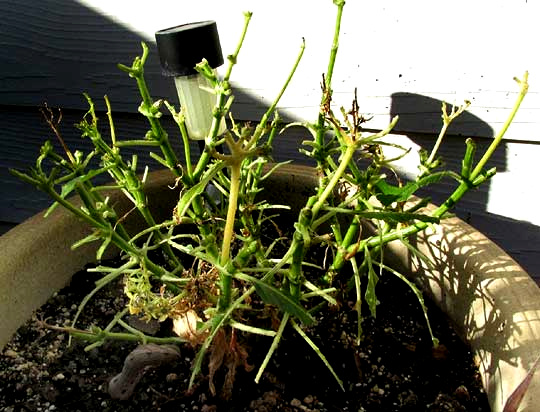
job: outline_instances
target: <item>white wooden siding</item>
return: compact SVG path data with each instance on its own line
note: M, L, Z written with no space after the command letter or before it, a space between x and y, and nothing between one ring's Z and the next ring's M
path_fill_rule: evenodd
M177 102L172 81L161 76L153 35L156 30L187 22L210 19L217 20L223 50L226 55L234 49L242 26L244 9L254 12L247 38L231 80L238 92L233 112L238 119L256 120L272 100L296 57L303 36L306 40L306 50L298 71L280 105L281 114L291 120L313 120L317 112L321 74L325 69L332 36L335 10L331 0L219 1L155 0L151 2L136 0L0 0L0 183L4 192L0 204L0 222L16 222L44 206L44 199L8 175L7 168L29 165L47 129L40 120L36 107L45 101L68 112L65 128L83 114L87 105L80 92L87 91L96 99L107 93L115 111L124 120L127 133L144 133L144 126L135 118L139 100L132 79L116 69L116 62L129 63L140 51L140 41L147 41L152 52L147 67L147 78L154 95ZM537 56L539 0L455 0L451 2L382 0L376 1L347 0L333 88L335 105L349 106L356 87L361 110L374 118L367 126L378 130L386 125L393 114L401 114L397 138L412 144L430 144L440 125L440 101L461 103L465 98L473 101L469 111L450 131L457 136L449 140L445 154L451 156L450 162L458 162L463 148L463 137L476 135L484 146L502 125L514 101L518 89L511 78L530 72L530 91L495 160L500 172L488 186L474 194L464 203L464 215L474 214L472 222L510 251L526 268L540 276L540 220L537 210L537 184L531 179L540 154L540 61ZM294 137L290 135L285 144L279 147L279 156L292 154L297 157ZM76 145L75 132L66 130L67 137ZM403 174L413 173L404 166Z

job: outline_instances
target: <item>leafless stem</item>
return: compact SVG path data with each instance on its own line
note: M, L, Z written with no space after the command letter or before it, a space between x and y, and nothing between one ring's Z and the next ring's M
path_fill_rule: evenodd
M50 108L45 101L44 107L39 109L43 117L56 136L63 148L71 163L75 164L75 159L71 152L68 148L59 131L58 127L62 120L62 112L60 108L58 108L58 113L56 119L53 109Z

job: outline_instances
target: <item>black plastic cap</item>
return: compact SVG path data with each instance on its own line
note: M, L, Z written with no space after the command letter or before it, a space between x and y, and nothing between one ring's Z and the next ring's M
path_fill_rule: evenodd
M205 58L209 63L212 68L216 68L224 63L216 22L214 21L204 21L186 24L162 30L156 32L155 37L162 67L166 75L171 76L183 76L197 73L195 66Z

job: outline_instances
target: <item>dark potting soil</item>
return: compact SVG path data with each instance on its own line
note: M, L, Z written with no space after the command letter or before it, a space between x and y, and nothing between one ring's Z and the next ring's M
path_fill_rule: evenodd
M236 335L249 354L248 363L255 366L250 373L239 367L235 380L232 399L227 401L209 394L207 377L201 376L192 394L186 392L195 351L187 346L181 348L180 360L146 372L129 401L112 400L107 390L109 380L121 371L126 356L138 344L112 341L88 352L83 351L87 343L75 340L68 346L68 336L60 332L44 328L40 320L53 325L69 326L81 300L92 287L97 275L81 272L75 275L71 285L55 295L23 326L4 349L0 358L0 410L5 412L26 411L268 411L489 411L489 406L470 352L452 330L444 316L428 301L430 320L441 345L434 351L418 302L407 286L390 274L381 277L377 290L379 304L376 319L368 317L363 323L364 339L360 346L355 346L356 316L352 302L342 301L340 310L328 311L306 332L321 349L343 382L346 391L341 390L333 377L315 353L297 333L289 329L267 368L259 385L254 382L255 374L271 343L271 338L251 335ZM104 319L102 326L125 304L120 282L99 292L85 310L77 326L82 329L90 325L91 319ZM219 388L219 375L214 381Z

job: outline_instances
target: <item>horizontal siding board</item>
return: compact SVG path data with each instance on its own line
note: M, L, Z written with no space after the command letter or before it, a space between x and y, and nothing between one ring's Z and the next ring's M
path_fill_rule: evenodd
M252 23L231 80L237 93L232 112L237 119L257 121L270 105L296 57L302 37L306 38L306 50L296 76L279 104L281 117L290 121L315 120L319 107L321 74L325 69L333 28L334 7L332 3L307 0L260 2L245 0L230 3L216 0L198 2L154 0L150 9L147 3L103 0L0 0L0 182L3 192L0 204L0 222L18 222L46 206L47 200L8 174L8 167L24 168L31 164L44 138L54 139L36 109L44 103L64 109L63 134L70 145L88 150L88 142L81 142L71 125L79 120L88 106L81 92L86 91L95 99L99 110L105 110L101 96L109 95L121 135L142 138L148 127L136 114L140 98L132 78L117 69L116 63L128 64L141 52L140 41L147 41L151 52L145 73L153 96L178 102L171 78L163 78L153 39L154 31L185 22L216 19L225 55L235 49L242 22L242 10L254 10ZM530 48L531 39L540 38L539 1L455 0L442 15L439 2L384 0L376 2L347 2L334 82L334 105L349 108L356 87L361 111L373 119L365 127L383 129L394 115L400 115L396 139L410 145L432 145L441 125L440 102L459 103L468 98L473 104L452 126L442 152L453 168L458 169L466 137L476 137L483 148L501 127L516 99L517 88L511 77L530 71L530 91L506 136L507 140L492 160L500 172L489 185L470 193L456 212L503 246L530 271L540 276L540 233L534 192L529 186L531 168L540 156L540 62ZM306 162L297 149L305 135L301 129L292 129L281 139L275 159ZM450 182L443 182L434 191L434 201L441 201L451 188ZM174 124L166 117L167 128L173 136L176 132ZM407 165L400 169L404 175L414 174ZM149 159L142 151L142 164ZM421 9L423 13L412 13L411 9Z
M141 54L140 37L126 30L113 21L82 6L74 1L47 0L40 2L25 0L14 2L1 0L0 13L4 18L0 30L0 104L9 105L38 106L46 101L51 105L71 109L85 109L86 103L81 94L84 90L97 97L108 94L118 110L136 112L140 98L132 78L115 67L117 63L130 65L134 57ZM175 97L171 79L163 78L154 45L150 43L151 53L146 68L148 80L157 96L167 94L170 99Z
M82 110L86 107L80 92L87 91L96 98L107 93L119 111L136 113L139 97L131 79L115 67L118 62L129 64L140 51L140 40L146 40L152 51L146 68L148 80L154 95L177 101L171 80L162 76L153 39L154 30L193 20L213 17L217 20L224 51L228 53L235 47L242 19L242 10L254 10L253 22L232 79L247 101L236 104L238 118L257 120L277 91L293 62L302 36L306 38L306 51L298 73L280 107L289 119L312 119L317 110L321 74L325 69L332 31L334 7L330 2L315 5L307 0L263 2L173 2L155 0L152 9L132 1L129 5L102 0L66 1L56 0L0 0L0 13L3 17L0 34L0 104L35 106L47 101L50 105ZM510 132L512 140L539 141L538 122L540 83L533 80L540 74L540 61L531 58L523 38L538 38L540 31L532 16L538 11L537 2L469 2L458 0L442 16L438 5L417 0L424 13L410 13L408 7L395 0L370 3L347 2L334 85L336 106L349 106L353 90L357 86L362 109L375 115L371 128L381 128L387 123L400 93L453 102L467 98L473 102L469 112L479 120L478 124L456 122L455 134L487 137L478 126L484 123L497 131L513 104L517 89L511 78L527 69L531 72L531 91ZM427 112L417 98L408 110L411 114L399 127L400 132L436 133L438 113L429 107ZM451 35L457 21L460 28L474 23L462 38ZM414 112L421 116L428 113L429 123L414 117ZM441 47L449 47L447 57ZM485 18L488 6L490 18Z
M29 217L45 207L50 203L48 199L29 185L20 181L10 174L8 169L13 168L24 171L33 165L41 146L45 140L50 140L55 146L58 152L63 153L56 138L42 119L37 110L19 110L8 112L5 107L0 113L1 137L3 144L0 154L0 184L3 192L0 204L0 221L9 222L19 222ZM91 149L91 143L86 139L81 139L79 132L73 125L81 120L85 112L73 111L65 111L63 115L60 131L64 140L71 151L80 150L84 153L89 153ZM115 113L115 128L118 140L137 139L143 139L149 127L145 119L135 115ZM148 157L148 148L141 149L125 148L123 152L126 159L130 160L133 153L139 155L139 165L149 164L156 168L156 163ZM179 134L173 120L166 117L163 123L177 152L181 156ZM108 125L105 113L100 113L100 128L104 136L108 136Z

